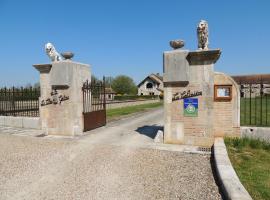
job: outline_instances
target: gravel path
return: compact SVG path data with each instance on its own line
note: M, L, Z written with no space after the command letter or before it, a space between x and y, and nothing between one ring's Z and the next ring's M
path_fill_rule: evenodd
M162 110L157 110L143 115L117 122L111 123L106 127L93 131L86 136L73 139L28 137L0 134L0 199L115 199L177 199L221 199L212 174L209 155L190 154L174 151L160 150L153 148L153 134L161 124Z

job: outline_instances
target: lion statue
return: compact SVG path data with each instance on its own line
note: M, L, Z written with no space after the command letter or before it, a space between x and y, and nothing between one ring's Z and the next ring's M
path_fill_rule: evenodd
M45 50L47 54L51 60L53 62L62 60L62 58L59 53L58 53L53 45L54 44L48 43L45 45Z
M197 28L198 45L198 48L201 50L207 50L208 48L209 43L208 38L208 33L209 35L208 29L208 25L207 21L203 20L201 20L198 25Z

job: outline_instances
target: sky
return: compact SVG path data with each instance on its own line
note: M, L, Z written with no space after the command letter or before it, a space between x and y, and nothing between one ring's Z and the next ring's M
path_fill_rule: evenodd
M237 75L259 73L270 73L270 0L205 0L201 1L195 0L98 0L45 0L0 0L0 86L21 86L35 83L39 81L39 74L31 65L41 63L49 63L50 61L44 50L44 45L48 42L53 43L58 52L72 51L75 55L73 60L91 65L91 69L94 75L98 77L106 76L129 75L137 83L151 73L162 73L163 66L162 55L164 51L172 50L168 41L182 38L185 42L185 48L192 51L197 49L196 26L201 19L207 20L209 25L209 40L211 49L221 48L222 52L221 57L215 65L215 71L224 72L231 75Z

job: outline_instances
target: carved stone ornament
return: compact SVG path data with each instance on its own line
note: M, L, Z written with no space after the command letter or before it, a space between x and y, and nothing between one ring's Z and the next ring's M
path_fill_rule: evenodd
M53 90L51 93L51 97L41 101L41 106L44 106L52 104L57 105L55 104L60 104L64 101L68 100L69 98L69 96L66 96L61 94L59 95L57 90Z
M184 41L182 40L174 40L170 41L170 46L174 49L178 49L184 47Z
M74 54L75 53L69 52L64 52L60 54L65 58L63 59L70 60L73 58Z
M185 91L184 91L180 93L177 93L173 94L172 101L180 100L183 99L192 97L201 96L202 96L202 91L193 91L193 92L189 90Z

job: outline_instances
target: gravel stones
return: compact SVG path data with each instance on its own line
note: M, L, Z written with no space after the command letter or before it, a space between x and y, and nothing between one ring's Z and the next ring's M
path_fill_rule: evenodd
M137 199L159 199L180 200L199 199L210 200L221 199L218 188L213 177L209 155L182 153L182 152L154 149L152 145L161 145L154 142L152 138L146 135L152 135L148 127L146 132L139 133L135 131L138 127L154 125L152 131L156 133L156 127L161 125L157 119L162 120L162 112L151 111L140 116L112 123L105 127L96 130L83 137L74 139L21 136L5 134L0 134L0 199L55 199L59 200L90 199L118 199L122 200ZM152 147L148 148L150 143Z
M220 195L212 174L209 155L191 154L140 148L131 148L124 146L102 145L93 144L89 146L77 143L72 144L74 141L51 140L21 137L14 140L14 136L5 136L3 144L3 135L0 136L1 146L0 154L1 158L0 172L1 176L0 183L0 199L178 199L221 199Z

